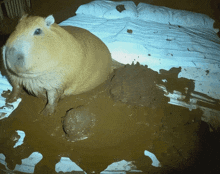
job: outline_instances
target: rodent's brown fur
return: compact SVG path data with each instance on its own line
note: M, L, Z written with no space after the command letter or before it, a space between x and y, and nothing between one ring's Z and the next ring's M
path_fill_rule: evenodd
M79 94L91 90L106 80L111 70L112 61L110 52L104 43L97 37L85 29L69 26L61 27L55 23L52 15L46 18L35 16L28 17L25 15L20 20L14 32L10 36L2 50L4 63L10 81L13 87L13 91L7 101L10 102L14 101L18 96L22 87L26 88L31 93L37 96L42 96L47 97L48 102L43 112L44 115L52 114L54 111L59 99L65 96ZM36 35L32 34L39 28L43 31L40 35Z

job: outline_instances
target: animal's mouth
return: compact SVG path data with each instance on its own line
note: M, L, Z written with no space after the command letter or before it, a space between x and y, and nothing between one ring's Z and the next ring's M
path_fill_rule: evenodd
M15 71L9 68L7 70L12 74L19 77L26 78L35 78L42 75L42 72L39 73L35 72L31 72L25 71L27 72L21 72Z
M10 65L9 67L8 65L6 69L12 74L19 77L26 78L36 78L45 74L47 72L33 72L29 70L22 71L14 70L11 68L10 69ZM7 66L7 63L6 64Z
M12 74L18 76L18 77L27 78L34 78L42 75L42 72L37 73L39 72L33 72L26 70L27 71L22 71L14 70L9 67L7 70Z
M21 77L34 77L35 76L36 78L36 73L32 72L24 71L19 71L19 68L16 68L15 66L12 68L11 69L10 63L7 62L7 59L6 62L6 68L11 74Z

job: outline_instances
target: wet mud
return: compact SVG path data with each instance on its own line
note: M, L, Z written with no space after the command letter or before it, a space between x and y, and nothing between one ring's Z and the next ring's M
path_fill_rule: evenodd
M54 115L50 116L38 115L47 102L24 92L21 95L22 101L17 109L11 114L9 118L1 120L0 134L3 135L0 139L0 152L6 156L6 161L10 169L14 169L16 164L21 164L21 159L26 158L34 151L40 152L44 157L36 166L35 173L56 173L54 169L56 163L60 161L60 157L68 157L88 173L99 173L105 169L112 163L122 160L133 161L137 168L145 173L166 173L189 170L195 165L203 149L202 138L208 130L207 124L201 121L202 112L198 109L190 111L186 108L181 107L168 104L169 99L164 96L164 92L156 86L157 84L166 85L169 90L169 84L178 91L185 87L191 88L192 81L182 78L180 79L181 83L171 83L174 81L178 81L175 77L179 72L178 68L165 71L160 74L144 66L138 64L134 65L128 65L117 69L111 74L106 82L89 92L79 95L66 97L60 101ZM16 135L14 134L16 130L23 130L26 134L24 144L14 149L15 142L11 141ZM153 167L151 159L143 154L146 149L155 154L161 164L161 167ZM169 76L173 77L165 83L161 80Z

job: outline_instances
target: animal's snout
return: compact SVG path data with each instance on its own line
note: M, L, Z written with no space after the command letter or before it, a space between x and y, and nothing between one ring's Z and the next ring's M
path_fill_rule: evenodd
M11 62L17 61L15 62L19 61L23 61L24 59L24 55L13 47L6 47L6 58L10 60L10 62L13 61Z
M10 47L6 46L5 51L5 59L6 63L5 61L7 67L13 71L17 72L21 72L25 71L25 65L24 54L22 53L14 47Z

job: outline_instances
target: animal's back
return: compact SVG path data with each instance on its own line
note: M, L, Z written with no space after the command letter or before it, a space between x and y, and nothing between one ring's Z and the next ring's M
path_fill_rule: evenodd
M82 50L77 50L81 52L82 52L83 56L81 59L82 67L81 65L79 71L78 76L75 80L76 80L72 85L70 88L65 91L65 95L72 94L78 94L92 89L97 86L101 83L105 81L110 72L112 59L111 60L111 55L108 49L104 43L97 37L88 31L84 29L76 27L66 26L65 27L61 27L70 33L78 42L78 44L80 44Z

